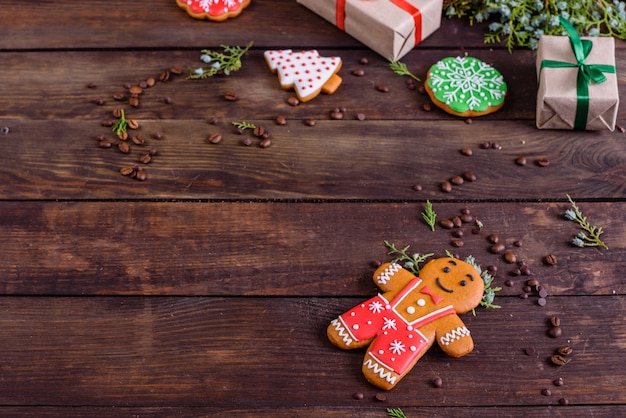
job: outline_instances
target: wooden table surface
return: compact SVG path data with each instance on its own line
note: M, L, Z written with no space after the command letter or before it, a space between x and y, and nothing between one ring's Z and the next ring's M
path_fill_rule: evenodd
M406 79L392 73L386 60L293 0L255 0L239 17L220 24L190 19L172 0L0 1L0 126L10 128L0 139L0 416L90 416L387 417L386 408L401 408L407 417L514 416L612 417L626 415L626 288L626 136L621 132L574 132L535 129L535 59L532 51L483 44L484 26L470 26L466 20L444 19L439 30L401 60L420 78L440 58L468 54L487 61L501 71L510 88L505 106L498 113L470 121L423 108L429 97L407 88ZM329 344L324 331L333 318L378 292L371 279L376 263L390 260L384 240L420 253L473 255L482 266L496 266L497 309L480 308L463 316L476 344L473 353L454 360L434 346L384 399L361 375L362 350L342 351ZM342 84L337 92L294 107L286 103L293 92L282 90L262 59L265 49L318 49L322 55L342 57ZM239 72L193 82L180 75L146 89L137 108L113 100L113 95L173 67L197 68L201 49L220 50L220 45L242 46L254 42ZM139 123L147 143L126 153L98 147L97 135L113 139L111 129L100 125L118 106ZM477 235L466 223L462 247L453 247L451 231L438 226L433 233L419 215L428 199L441 219L455 217L465 208L484 225ZM570 245L580 226L563 218L569 194L592 224L603 227L608 250ZM270 133L271 147L245 146L232 124L237 120L264 126ZM530 270L529 275L514 276L514 267L489 250L488 235L495 234ZM138 156L157 148L143 182L120 175L120 168L137 164ZM616 58L622 102L626 93L626 43L617 41ZM539 306L536 294L520 299L529 278L535 278L548 290L547 305ZM468 170L478 177L444 193L438 184ZM558 368L548 358L562 345L571 345L570 363ZM547 336L552 315L561 318L561 337ZM334 108L345 108L344 120L330 119ZM223 135L219 145L206 140L214 132ZM548 253L557 256L556 266L542 262ZM482 149L484 142L497 143L501 149ZM285 127L274 123L279 114L287 118ZM514 163L519 155L528 158L525 167ZM237 101L225 101L227 91L237 94ZM550 162L545 168L535 164L542 157ZM617 124L626 121L622 106ZM431 384L438 375L444 387ZM351 73L362 67L363 78ZM375 89L385 83L388 93Z

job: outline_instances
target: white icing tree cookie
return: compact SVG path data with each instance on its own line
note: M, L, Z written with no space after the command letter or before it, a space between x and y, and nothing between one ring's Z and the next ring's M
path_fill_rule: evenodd
M322 91L327 94L334 93L343 80L336 74L341 68L342 62L339 57L323 57L315 50L296 52L289 50L271 50L264 53L265 60L272 72L278 73L279 81L283 89L294 88L298 99L303 102L309 101L315 97Z
M176 0L178 6L187 11L188 14L194 18L199 19L206 19L214 21L221 21L238 16L249 4L251 0Z
M501 74L491 66L480 60L472 57L448 57L438 62L429 69L425 86L426 90L434 103L448 113L464 117L485 115L494 112L503 106L507 90L507 86Z

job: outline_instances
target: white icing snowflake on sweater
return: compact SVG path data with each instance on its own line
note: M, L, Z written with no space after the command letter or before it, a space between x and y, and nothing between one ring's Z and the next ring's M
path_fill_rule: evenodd
M396 340L394 340L390 345L390 350L393 354L398 355L399 355L406 351L405 345L400 341Z
M390 329L397 330L396 321L395 319L391 319L384 317L383 320L384 320L384 324L382 328L382 330Z
M382 303L379 301L373 301L369 306L369 310L376 314L381 312L384 311L384 307Z

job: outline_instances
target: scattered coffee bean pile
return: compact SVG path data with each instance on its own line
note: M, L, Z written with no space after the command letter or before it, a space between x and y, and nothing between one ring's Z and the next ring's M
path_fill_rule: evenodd
M101 121L101 126L111 128L123 123L123 128L107 133L117 137L111 140L106 134L100 134L96 136L100 149L116 148L121 154L130 154L134 146L146 148L148 144L145 136L139 133L130 135L128 130L138 131L140 127L138 121L125 115L122 107L115 107L110 116ZM157 77L149 77L136 84L127 83L123 86L123 90L114 91L110 97L116 102L135 108L139 107L144 93L155 86L157 82L166 83L174 76L180 75L183 71L178 67L174 67L162 71ZM156 148L148 148L141 151L137 157L137 164L133 166L124 166L119 169L120 174L136 180L143 181L147 180L147 174L143 166L151 163L158 153ZM92 102L98 106L103 106L107 104L107 100L102 97L98 97ZM154 139L159 140L163 138L163 134L158 130L150 136ZM168 96L163 98L164 104L172 104L172 98ZM88 83L87 88L96 89L97 85L93 83Z

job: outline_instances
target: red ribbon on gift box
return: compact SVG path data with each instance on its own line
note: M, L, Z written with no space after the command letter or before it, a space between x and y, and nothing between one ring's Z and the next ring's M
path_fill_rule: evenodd
M412 16L415 23L415 45L421 42L422 26L422 16L420 10L405 0L387 0L408 13ZM345 12L346 0L337 0L336 5L336 26L345 32Z

